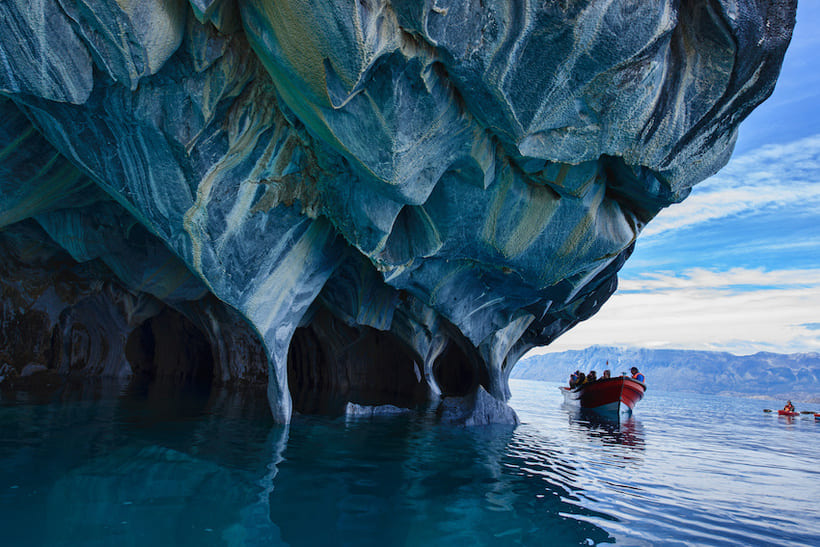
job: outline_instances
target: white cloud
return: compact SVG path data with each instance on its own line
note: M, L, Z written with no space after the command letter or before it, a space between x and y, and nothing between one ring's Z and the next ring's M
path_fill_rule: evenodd
M783 207L799 203L805 210L820 213L820 134L786 144L766 146L731 160L721 172L695 187L691 195L680 204L670 206L650 222L642 234L643 238L717 219L753 212L769 207Z
M715 350L744 354L765 350L784 353L820 351L820 263L812 259L820 233L813 231L791 241L759 243L750 237L746 244L750 252L759 255L773 246L778 250L789 249L804 256L813 267L797 269L784 262L779 270L736 268L725 271L697 268L678 274L670 272L652 272L621 281L618 291L595 317L576 326L549 347L533 351L545 352L584 348L595 344L604 345ZM798 213L820 216L820 134L788 144L766 146L732 160L720 173L699 185L683 203L670 207L649 224L641 237L661 241L673 231L709 221L752 214L762 210L783 211L783 215ZM703 252L712 250L710 241L703 240Z
M820 269L771 271L740 269L723 272L696 269L679 276L668 274L650 274L641 279L623 283L625 291L616 293L597 315L566 333L548 348L543 348L535 352L581 349L595 344L604 345L717 350L743 354L765 351L788 353L820 350L820 331L811 328L811 324L820 321ZM749 286L762 286L766 288L749 290Z
M798 269L767 271L760 269L734 268L727 271L715 271L702 268L693 268L678 276L668 272L645 273L638 279L622 280L619 284L619 291L662 292L676 290L713 291L717 289L736 288L751 286L778 288L820 287L820 269Z

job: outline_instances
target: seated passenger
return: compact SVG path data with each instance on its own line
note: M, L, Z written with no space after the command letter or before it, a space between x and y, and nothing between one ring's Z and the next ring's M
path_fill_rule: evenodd
M586 380L587 383L595 382L597 380L597 376L595 371L593 370L588 373Z
M578 374L578 378L575 386L579 386L586 382L586 377L584 373L583 372L579 372Z
M572 388L576 386L577 385L578 375L578 371L574 371L570 376L569 383L569 387Z
M607 379L611 378L611 373L609 369L607 369L603 372L602 379Z
M631 374L632 374L632 378L642 383L645 383L645 378L643 374L639 372L638 368L633 366L630 370Z
M791 412L795 412L795 408L791 401L789 399L783 409L784 411Z

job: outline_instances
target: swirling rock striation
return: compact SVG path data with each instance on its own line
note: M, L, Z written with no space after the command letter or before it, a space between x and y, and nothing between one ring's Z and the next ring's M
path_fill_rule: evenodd
M7 372L33 363L66 373L128 375L140 373L223 382L266 378L273 417L286 422L293 412L340 412L350 404L429 408L444 397L440 414L468 423L509 420L507 377L520 356L594 314L617 287L617 274L644 225L663 208L685 198L692 185L718 170L728 160L740 121L771 93L794 25L796 2L788 0L481 2L466 0L211 0L9 0L0 4L0 243L9 259L3 268L2 335L37 334L37 348L3 344Z

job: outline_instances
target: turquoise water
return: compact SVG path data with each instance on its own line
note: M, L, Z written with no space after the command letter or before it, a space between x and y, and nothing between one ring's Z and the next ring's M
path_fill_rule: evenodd
M806 417L790 420L761 412L773 403L743 399L657 393L650 390L632 417L616 423L591 420L562 407L556 384L512 380L513 405L523 422L519 427L452 428L410 418L363 420L299 417L287 428L269 422L263 394L210 393L199 396L157 392L117 393L87 386L36 400L0 403L0 545L116 545L548 545L820 545L820 474L817 463L820 423Z

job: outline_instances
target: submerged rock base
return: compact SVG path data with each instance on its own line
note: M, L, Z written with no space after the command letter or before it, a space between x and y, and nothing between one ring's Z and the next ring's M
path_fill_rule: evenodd
M693 185L718 170L729 159L739 122L772 91L794 24L794 0L683 2L572 1L568 2L323 0L305 4L295 0L86 0L82 2L9 0L0 4L0 242L3 253L0 310L0 387L37 374L127 376L193 383L266 382L273 419L287 423L293 411L344 413L349 404L423 409L442 400L442 417L469 424L516 420L507 407L509 373L519 357L593 315L617 288L617 275L641 230L662 208L684 199Z

